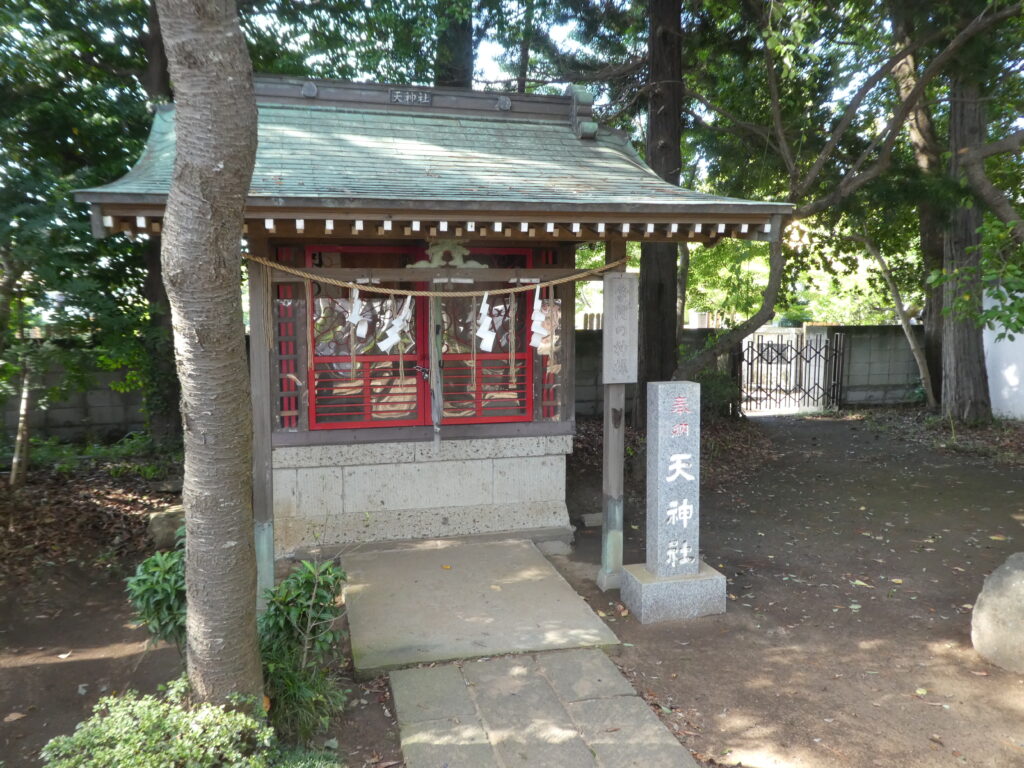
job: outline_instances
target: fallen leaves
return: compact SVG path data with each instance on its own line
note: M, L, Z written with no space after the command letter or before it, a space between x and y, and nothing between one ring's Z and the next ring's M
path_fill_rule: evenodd
M15 722L27 716L23 713L14 711L4 717L3 722L8 723Z

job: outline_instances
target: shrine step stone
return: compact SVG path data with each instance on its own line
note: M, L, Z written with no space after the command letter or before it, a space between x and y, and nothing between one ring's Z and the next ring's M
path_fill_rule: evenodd
M599 647L619 644L618 638L552 566L533 542L518 540L476 541L470 538L402 543L394 549L342 554L342 565L349 575L345 595L350 629L353 661L357 678L368 679L388 670L425 663L496 655L573 648Z
M655 765L670 768L697 768L694 759L657 718L602 650L588 649L525 654L391 672L391 684L400 730L401 745L407 768L457 768L494 768L517 765L558 768L647 768Z

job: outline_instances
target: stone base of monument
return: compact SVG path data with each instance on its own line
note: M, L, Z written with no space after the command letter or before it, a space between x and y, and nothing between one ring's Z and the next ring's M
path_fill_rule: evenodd
M702 616L726 613L726 577L701 560L697 574L666 577L662 578L651 573L644 564L628 565L624 567L621 588L621 600L641 623L646 624L672 620L697 618Z

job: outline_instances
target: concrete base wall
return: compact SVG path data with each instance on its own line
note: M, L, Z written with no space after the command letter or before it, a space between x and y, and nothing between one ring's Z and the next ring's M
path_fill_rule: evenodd
M434 442L329 446L277 447L272 452L273 467L275 547L277 558L306 548L417 538L434 538L546 528L570 529L565 501L565 456L572 448L571 436L444 441L435 447Z
M985 352L993 414L998 417L1014 419L1024 419L1024 336L1018 335L1012 340L1008 338L997 340L998 330L985 329L984 334Z
M33 435L40 437L53 437L67 441L95 440L99 441L116 440L131 432L145 429L146 421L142 409L142 395L140 391L122 393L111 390L110 383L124 378L122 372L95 372L93 388L68 393L65 399L53 403L45 410L35 408L29 416L29 424ZM17 429L20 401L16 395L1 402L4 434L1 438L12 442ZM65 376L62 371L51 371L44 379L44 387L60 386Z

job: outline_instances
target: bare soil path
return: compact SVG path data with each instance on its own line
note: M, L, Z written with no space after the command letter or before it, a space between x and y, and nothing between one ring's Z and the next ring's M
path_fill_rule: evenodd
M690 749L708 765L813 768L972 766L998 768L1024 765L1024 679L987 664L970 647L970 610L986 575L1024 544L1024 473L1020 468L903 439L898 433L880 431L862 419L778 417L755 422L773 442L773 455L758 471L722 479L702 493L702 549L706 560L729 577L729 610L724 616L646 626L623 614L615 592L602 594L593 587L593 567L599 560L599 529L584 530L575 554L555 563L627 644L616 662ZM642 561L642 485L635 481L628 495L628 562Z
M870 422L862 418L764 418L741 429L705 430L705 441L734 447L703 462L702 546L706 559L730 578L728 613L695 621L645 626L622 614L615 592L603 594L593 586L600 549L600 529L581 529L573 557L554 558L556 565L626 644L615 660L652 708L705 765L753 768L944 768L948 766L1024 768L1024 679L986 664L970 648L970 608L986 575L1014 551L1024 550L1024 469L991 456L978 456L941 447L920 431L909 440L902 416L891 423L873 416ZM3 554L14 573L0 589L0 759L10 768L37 766L36 751L52 736L72 730L102 693L130 686L148 692L179 673L174 649L146 650L144 632L133 628L121 581L139 554L138 520L152 506L139 495L96 493L103 483L91 477L82 489L56 497L57 482L40 488L33 498L47 502L39 519L18 518L26 539ZM331 731L349 768L401 766L393 704L385 678L351 687L351 707ZM573 515L600 510L599 431L584 424L568 477ZM627 562L642 561L643 478L634 474L627 487ZM124 558L107 552L112 540L121 542ZM1019 447L1022 429L1002 441ZM52 510L68 510L77 528Z

